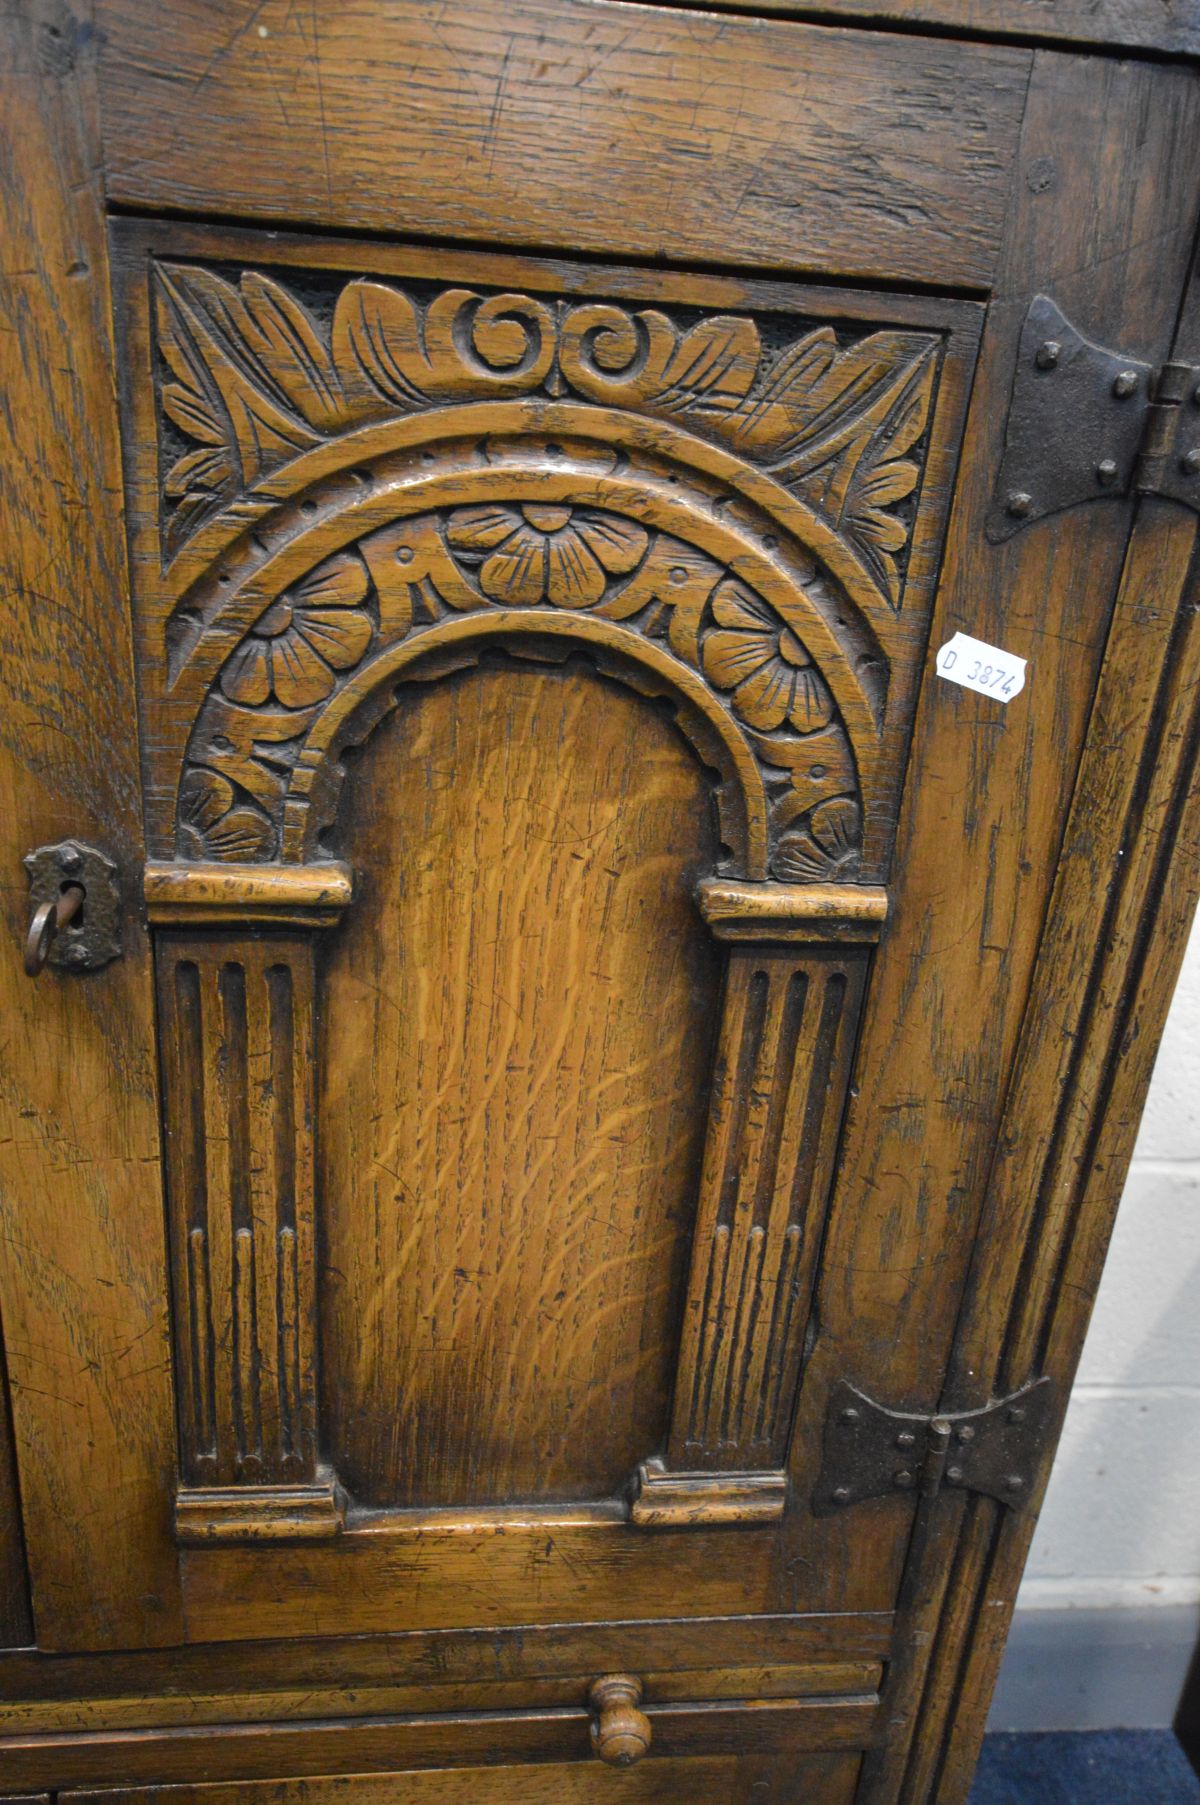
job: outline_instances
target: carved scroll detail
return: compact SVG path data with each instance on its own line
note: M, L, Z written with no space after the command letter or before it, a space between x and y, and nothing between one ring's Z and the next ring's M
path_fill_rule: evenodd
M780 348L765 344L754 320L735 313L677 319L662 311L449 288L427 297L371 278L349 281L317 312L277 280L250 269L233 281L201 267L162 262L155 266L153 300L160 378L162 504L165 544L174 552L215 509L262 491L293 458L370 423L457 403L517 396L572 397L672 420L731 449L817 510L853 550L891 609L902 605L911 500L919 485L939 354L938 335L897 329L841 336L828 323L808 329Z

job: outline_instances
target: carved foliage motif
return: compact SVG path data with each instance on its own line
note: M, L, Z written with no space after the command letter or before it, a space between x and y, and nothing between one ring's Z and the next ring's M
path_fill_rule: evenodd
M193 730L180 796L177 849L182 857L243 861L279 857L284 808L305 739L323 712L351 682L368 691L372 667L393 646L439 641L437 629L467 614L516 609L616 623L655 643L702 677L740 727L762 777L770 808L771 869L777 877L802 881L853 877L860 845L861 807L854 755L833 695L801 637L752 587L693 545L608 509L513 500L445 508L394 522L330 556L271 603L226 660ZM612 456L575 448L573 456Z
M203 268L162 262L154 277L155 332L162 365L164 537L172 553L211 512L260 488L293 458L364 424L451 404L504 397L565 396L663 418L725 445L819 512L851 548L891 608L901 607L911 507L919 482L938 357L936 334L882 329L843 341L829 324L815 327L781 347L768 346L753 319L727 314L678 320L661 311L450 288L426 297L374 279L354 279L340 289L330 308L310 309L279 282L250 270L234 281ZM579 562L593 588L598 581L582 553Z

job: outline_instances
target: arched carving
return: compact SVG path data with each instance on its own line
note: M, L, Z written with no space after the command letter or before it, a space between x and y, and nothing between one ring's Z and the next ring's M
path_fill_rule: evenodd
M179 791L177 842L181 856L242 861L300 857L313 840L295 828L296 798L323 788L312 766L318 745L335 754L318 718L345 715L344 690L358 706L375 679L385 681L462 616L517 609L584 644L611 644L603 627L620 626L624 653L715 723L743 772L736 814L747 824L766 816L765 846L730 833L733 872L801 881L855 878L865 800L872 798L886 697L886 662L864 613L807 546L701 469L682 480L678 459L647 452L632 460L606 434L593 437L594 410L558 410L561 424L583 425L589 437L506 432L474 442L444 433L429 445L389 452L328 479L230 545L189 587L168 627L174 693L198 695Z
M467 400L489 402L517 396L571 397L678 423L725 446L816 510L852 550L888 608L901 606L909 528L906 503L918 486L939 358L938 335L910 330L851 331L828 324L794 328L783 346L766 340L757 322L744 314L675 317L661 310L450 288L431 294L364 277L340 284L314 309L280 280L246 269L235 282L204 268L163 262L154 267L156 344L168 379L162 384L164 535L169 551L179 551L198 524L227 502L266 485L296 457L375 421L416 415Z
M595 619L584 638L572 617L504 609L444 620L424 635L392 645L361 667L317 718L300 751L285 800L279 848L284 863L309 863L322 858L321 835L333 823L344 777L341 755L347 747L359 747L400 700L399 686L406 678L440 676L477 662L490 646L499 645L527 657L557 662L582 652L599 671L672 705L674 719L702 763L721 774L716 794L723 841L730 863L760 881L769 874L769 802L749 737L698 676L665 650L616 623Z
M178 802L178 849L183 856L242 861L310 858L337 784L321 765L337 757L340 730L419 657L479 637L568 638L642 668L659 693L675 693L686 721L702 721L726 778L726 836L735 873L800 881L853 877L860 845L863 787L874 778L885 684L871 634L805 549L747 510L735 519L654 461L631 470L614 447L588 439L505 437L355 468L332 496L310 496L276 534L258 527L239 564L232 557L191 587L174 619L175 685L205 690L188 743ZM319 799L316 820L305 818L310 796Z
M936 313L904 304L898 318L934 320L930 330L881 327L889 301L838 302L835 322L829 295L748 285L754 316L551 293L515 294L344 274L344 256L279 279L156 260L142 289L134 523L147 761L148 903L155 929L170 1116L185 1122L203 1096L208 1115L175 1141L170 1196L182 1413L178 1532L184 1540L336 1536L348 1507L314 1408L318 1306L316 1113L298 1075L311 1072L320 1004L314 938L350 905L356 879L338 839L337 806L349 756L417 682L434 681L494 655L589 663L664 704L715 782L723 854L696 902L726 952L718 1065L697 1205L669 1436L642 1459L625 1495L593 1504L604 1523L768 1522L784 1510L784 1455L803 1364L813 1283L869 963L887 908L883 889L919 674L963 370L962 346ZM187 1378L198 1326L243 1366ZM292 1072L257 1084L269 1048L291 1049ZM256 1335L270 1361L256 1378Z

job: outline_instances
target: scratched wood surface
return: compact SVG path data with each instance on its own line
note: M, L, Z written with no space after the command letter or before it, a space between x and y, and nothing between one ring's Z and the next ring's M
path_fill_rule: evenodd
M36 4L0 11L0 183L6 276L0 308L0 406L8 448L0 494L0 586L4 599L0 677L0 907L0 1007L6 1032L0 1095L0 1295L37 1633L43 1645L83 1647L176 1640L180 1634L175 1556L168 1537L167 1493L174 1455L148 942L132 906L125 911L123 958L81 979L48 970L34 984L22 971L21 948L29 917L23 854L69 835L94 842L119 861L126 896L137 896L141 857L140 796L102 200L89 39L64 7Z
M473 1805L484 1796L498 1805L602 1805L617 1798L625 1805L718 1805L727 1805L740 1785L750 1785L755 1805L789 1805L796 1781L804 1786L804 1798L816 1805L851 1805L859 1764L856 1755L803 1755L784 1776L777 1765L751 1757L738 1761L728 1756L659 1760L620 1774L581 1764L568 1765L542 1761L522 1766L433 1771L409 1770L384 1777L361 1775L299 1781L221 1783L132 1789L118 1793L107 1790L60 1794L73 1805L395 1805L400 1784L406 1805Z
M950 30L957 37L977 36L999 40L1037 41L1157 52L1167 56L1200 57L1200 11L1195 0L1162 0L1162 4L1148 5L1142 0L807 0L755 0L755 13L854 23L869 27ZM704 0L704 10L742 10L747 0ZM664 0L688 8L700 0Z
M230 1726L220 1736L184 1729L114 1732L95 1738L59 1734L0 1740L7 1784L34 1785L38 1774L57 1788L189 1781L200 1767L203 1778L249 1780L292 1776L393 1772L406 1766L437 1767L545 1761L591 1761L588 1711L583 1705L570 1709L415 1717L405 1716ZM793 1760L810 1753L861 1750L874 1722L875 1704L872 1698L840 1700L772 1700L648 1706L656 1759L737 1754ZM819 1792L814 1805L826 1805Z
M1195 704L1200 657L1200 537L1195 516L1148 498L1141 503L1125 562L1093 708L1093 727L1079 767L1046 935L1006 1110L1006 1124L1033 1124L1024 1133L1002 1132L950 1379L952 1397L968 1397L1036 1365L1060 1380L1063 1402L1074 1376L1150 1080L1160 1030L1185 951L1200 888L1200 718ZM957 1555L967 1582L946 1615L926 1705L929 1797L950 1805L970 1782L1000 1661L1032 1526L974 1511L964 1522ZM1183 361L1200 361L1200 278L1194 265L1169 355ZM999 1609L980 1610L976 1601L984 1595L1006 1601Z
M338 1635L189 1646L171 1653L169 1690L163 1690L164 1664L158 1652L49 1657L29 1650L0 1655L0 1735L13 1734L340 1716L371 1716L383 1712L478 1710L577 1704L597 1674L634 1669L644 1677L649 1697L660 1702L723 1697L802 1697L873 1692L890 1645L889 1615L842 1613L826 1616L746 1616L649 1623L644 1620L460 1632L407 1632L380 1637Z
M1023 135L1023 168L1040 170L1068 120L1077 156L1053 149L1055 204L1048 207L1036 183L1018 183L998 305L996 351L986 345L964 452L966 476L952 523L942 584L948 632L970 620L995 622L982 636L1027 654L1043 701L1022 720L968 705L945 685L932 700L946 721L936 740L955 756L957 777L927 781L917 739L913 812L918 816L951 781L969 812L966 829L930 876L946 931L932 934L921 972L939 1083L922 1099L906 1089L895 1123L891 1172L907 1177L906 1137L922 1135L916 1209L935 1199L932 1242L910 1279L893 1278L903 1301L882 1330L889 1364L915 1387L922 1331L908 1305L930 1308L926 1274L964 1303L964 1338L934 1402L961 1409L987 1400L993 1384L1021 1384L1044 1368L1033 1346L1002 1375L984 1356L1011 1286L1061 1285L1061 1270L1048 1247L1045 1267L1027 1249L1022 1223L1037 1188L1024 1159L1052 1130L1050 1067L1043 1067L1000 1132L1003 1171L1018 1155L1033 1189L1010 1193L996 1214L989 1190L997 1133L982 1126L1009 1086L1022 1032L1046 1035L1065 1058L1070 1035L1058 1040L1068 995L1083 1009L1088 991L1065 977L1065 947L1073 938L1093 950L1100 940L1096 885L1083 882L1064 939L1035 963L1038 934L1047 915L1080 759L1092 756L1093 739L1123 768L1136 732L1112 735L1092 704L1124 578L1123 536L1081 509L1040 538L1032 533L990 548L976 523L996 467L1003 408L987 408L989 372L1007 390L1013 332L1033 291L1049 290L1100 339L1159 360L1169 353L1180 291L1192 258L1196 186L1163 244L1164 264L1143 259L1140 234L1146 208L1177 189L1184 141L1196 130L1197 83L1186 73L1039 54ZM879 1797L964 1798L994 1676L967 1696L959 1689L963 1626L989 1639L982 1599L1016 1592L977 1590L978 1568L950 1590L951 1611L931 1675L924 1655L949 1593L963 1500L948 1498L912 1591L919 1603L903 1618L889 1704L903 1727L871 1767ZM969 1273L970 1235L954 1233L966 1210L991 1222L998 1265L981 1277ZM944 1740L961 1714L972 1756L942 1777ZM965 1509L987 1538L995 1530L996 1509L976 1500ZM1026 856L1014 867L996 855L1017 831L1025 835ZM971 1011L932 1010L969 988ZM1153 88L1157 132L1146 140L1141 124ZM1119 142L1139 145L1133 188ZM1030 984L1050 985L1055 1003L1027 1002ZM1032 1520L1024 1515L1006 1533L1026 1538ZM1102 1099L1096 1094L1085 1113L1094 1124Z
M869 990L819 1296L822 1331L805 1382L815 1393L842 1376L906 1408L937 1409L1007 1085L1121 569L1130 504L1063 514L1053 525L992 547L981 529L999 459L1019 326L1033 294L1047 290L1096 337L1150 358L1164 356L1192 249L1193 207L1180 210L1156 260L1144 259L1141 232L1147 209L1169 204L1195 123L1198 85L1187 72L1040 54L1026 122L1017 187L1001 285L982 347L930 642L940 646L959 628L1031 659L1027 705L1007 709L946 683L927 681L918 712L900 822L892 921ZM842 1518L830 1528L796 1515L787 1526L795 1551L835 1566L849 1546ZM899 1577L907 1545L908 1525L880 1506L864 1558ZM819 1422L801 1412L791 1457L797 1481L819 1462ZM949 1559L934 1562L940 1585L951 1575Z
M416 0L354 0L337 8L299 9L286 0L184 0L157 10L134 0L102 0L105 141L110 197L130 207L685 259L811 270L949 285L986 285L992 274L1030 58L1025 50L866 36L740 17L716 18L592 0L515 0L500 17L485 3L432 12Z
M407 686L397 711L355 761L344 850L361 875L363 896L329 954L323 1059L324 1387L334 1466L362 1504L478 1504L530 1498L601 1498L615 1493L665 1434L717 991L716 953L690 892L715 857L716 814L709 783L677 729L646 701L584 669L513 668L508 658L444 684Z
M240 1034L209 1035L208 1174L223 1173L243 1242L316 1129L323 1382L304 1475L332 1455L354 1494L347 1528L319 1543L168 1548L175 1456L147 945L131 906L123 961L95 980L0 978L12 1018L0 1287L34 1616L43 1647L130 1653L0 1654L0 1783L9 1789L136 1788L179 1805L375 1799L407 1767L415 1798L723 1797L838 1805L962 1805L1006 1614L1030 1519L950 1496L915 1514L899 1495L818 1520L809 1507L830 1383L848 1377L896 1407L970 1406L1043 1370L1071 1374L1195 888L1194 613L1195 523L1149 503L1105 502L993 548L982 535L1022 314L1044 289L1090 334L1156 361L1167 354L1196 221L1197 78L1158 64L602 0L519 0L506 12L364 0L317 15L271 0L100 0L97 36L57 0L3 12L15 304L1 342L12 438L33 449L2 498L14 626L1 764L11 962L25 914L19 853L67 831L113 841L131 883L142 854L105 275L97 172L117 206L243 225L120 225L122 362L141 668L162 857L250 860L350 851L358 897L331 932L288 918L288 952L317 971L318 1118L277 1085L260 992ZM726 855L739 875L888 885L883 942L854 951L865 1000L851 1085L848 1017L813 1198L778 1220L807 1244L814 1308L789 1346L800 1396L782 1521L638 1531L616 1492L667 1430L701 1139L729 946L708 942L688 893ZM1029 656L1032 681L1010 710L919 678L923 649L961 627ZM228 1295L220 1359L261 1337L229 1388L264 1377L271 1426L286 1413L279 1267ZM615 1670L643 1680L655 1752L620 1782L589 1758L587 1687ZM285 942L234 900L218 924L196 927L226 1024L242 1022L235 970L272 973ZM992 291L932 629L927 624L980 299ZM747 1051L730 1092L752 1166L778 1120ZM575 268L516 255L367 245L370 232L589 253ZM879 285L876 295L798 302L755 267ZM715 1305L706 1341L757 1375L768 1347ZM1034 8L977 0L964 29L1035 39ZM1136 29L1112 0L1087 23L1068 5L1054 28L1116 42ZM695 731L654 699L682 642ZM936 24L941 0L883 0L866 23ZM830 400L839 418L812 467L782 466ZM601 256L728 266L726 276L625 268L614 284ZM403 642L423 607L437 629L437 668ZM763 1021L800 1024L792 972ZM432 588L412 593L394 563L420 549ZM205 718L170 739L169 688ZM103 150L85 78L103 54ZM1182 16L1164 9L1139 47L1161 50ZM360 751L349 728L391 705L397 707ZM477 656L488 634L542 662ZM697 1458L721 1467L722 1406ZM575 507L605 550L582 556ZM569 661L573 634L609 674ZM154 1643L191 1645L156 1672Z
M4 1368L2 1324L0 1324L0 1648L20 1647L32 1642L33 1636L18 1482L7 1379Z

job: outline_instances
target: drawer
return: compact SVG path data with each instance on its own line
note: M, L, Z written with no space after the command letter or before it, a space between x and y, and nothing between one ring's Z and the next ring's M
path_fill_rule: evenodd
M861 1758L851 1754L818 1754L799 1758L713 1756L655 1761L622 1773L595 1764L539 1763L531 1765L419 1770L272 1781L174 1785L60 1794L60 1805L510 1805L600 1805L619 1800L621 1805L729 1805L732 1800L753 1800L753 1805L779 1805L802 1797L806 1805L851 1805Z
M564 1625L488 1634L445 1632L212 1644L118 1656L44 1656L29 1652L0 1654L0 1772L12 1739L272 1723L280 1725L427 1714L553 1711L582 1707L595 1676L626 1671L639 1675L654 1706L745 1700L875 1700L891 1648L893 1621L889 1613L844 1613Z
M211 1805L234 1799L297 1800L341 1798L338 1785L351 1787L345 1798L368 1805L387 1799L517 1798L512 1776L527 1766L544 1776L568 1773L573 1791L521 1792L521 1799L606 1799L618 1781L623 1799L750 1797L744 1786L730 1794L728 1775L748 1773L772 1782L775 1768L793 1770L798 1756L814 1756L819 1774L834 1756L833 1772L854 1767L873 1734L877 1708L875 1696L658 1702L649 1692L618 1717L585 1703L555 1709L320 1719L9 1737L0 1746L2 1770L10 1787L147 1789L66 1796L185 1801L209 1794L196 1781L228 1782L212 1793ZM672 1770L697 1773L714 1791L655 1791L656 1777ZM614 1738L619 1728L635 1739L637 1766L607 1765L622 1752ZM495 1781L498 1790L469 1790L463 1771ZM835 1784L833 1792L814 1791L810 1805L843 1798ZM423 1776L405 1793L394 1776L414 1772ZM276 1777L290 1775L291 1792Z

